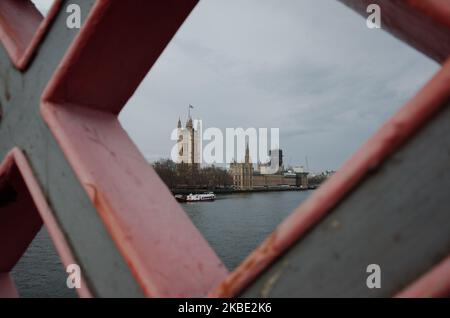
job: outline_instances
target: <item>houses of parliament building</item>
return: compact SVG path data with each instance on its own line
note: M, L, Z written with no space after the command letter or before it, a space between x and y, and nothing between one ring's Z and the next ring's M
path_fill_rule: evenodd
M193 119L189 116L187 121L185 127L182 127L181 119L178 120L177 128L178 144L177 162L180 163L192 164L196 164L200 165L201 161L201 138L199 129L197 121L197 127L194 127Z
M253 183L253 165L250 159L249 151L249 147L247 143L245 155L245 162L241 163L234 162L230 164L230 169L229 173L231 174L233 180L233 184L236 189L245 190L249 190L253 189L254 184Z
M244 162L232 162L228 172L231 176L234 188L238 190L252 190L258 188L264 188L283 185L308 187L307 173L303 171L289 174L284 173L282 150L278 149L269 152L270 157L270 161L264 164L258 163L256 171L250 158L249 147L247 143L245 153L245 158ZM177 128L178 143L177 162L195 166L199 168L201 164L201 154L202 150L201 141L201 130L199 126L199 122L196 123L196 127L194 127L194 120L189 116L184 128L179 118ZM270 170L272 161L277 163L278 169L275 173Z

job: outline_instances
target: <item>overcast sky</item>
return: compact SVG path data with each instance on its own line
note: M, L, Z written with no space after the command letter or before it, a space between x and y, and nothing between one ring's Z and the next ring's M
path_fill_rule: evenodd
M35 5L40 12L44 15L46 15L48 11L52 4L53 4L54 0L31 0Z
M364 19L335 0L202 0L184 24L120 115L121 123L149 161L169 157L174 142L169 139L179 117L186 121L188 103L194 105L193 117L202 119L205 127L254 127L280 127L280 143L285 155L285 163L303 166L308 155L310 170L337 169L382 123L405 103L438 69L438 65L384 31L368 29Z

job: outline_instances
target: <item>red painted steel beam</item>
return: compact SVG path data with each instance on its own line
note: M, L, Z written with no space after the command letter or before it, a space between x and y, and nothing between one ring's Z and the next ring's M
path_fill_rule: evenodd
M68 244L44 196L24 155L18 148L14 148L6 157L0 167L0 244L2 248L2 256L0 260L0 296L17 296L14 285L8 273L12 270L44 223L48 231L53 243L65 266L76 263ZM76 290L81 297L89 297L91 294L83 279L82 288Z
M42 100L41 111L44 118L108 230L146 296L203 296L225 278L227 272L223 265L196 229L118 123L117 115L140 83L195 4L195 0L155 2L141 0L127 1L99 0L48 86ZM344 198L370 172L396 151L436 114L450 97L450 77L448 63L440 73L349 160L342 169L279 226L275 232L216 289L209 295L214 296L235 296ZM380 1L384 27L438 61L443 62L449 55L449 3L441 0L419 1L407 0ZM0 37L17 68L25 68L51 20L52 15L39 26L33 9L23 1L7 1L0 2ZM4 177L1 190L5 193L11 183L20 190L21 201L12 205L8 209L24 211L18 204L37 209L45 223L65 264L76 261L23 156L20 151L14 151L7 158L0 171ZM22 224L9 210L4 214L7 221L27 228L26 234L4 232L0 239L23 242L8 251L7 256L0 265L5 273L0 275L0 293L14 294L8 272L26 248L40 224L36 213ZM447 271L440 267L417 282L422 293L429 289L427 282ZM343 1L365 15L366 1ZM27 20L23 23L18 22L19 14ZM87 289L79 293L86 296L91 295Z
M161 2L136 0L127 2L121 1L100 0L97 1L74 44L67 54L47 91L47 97L58 103L71 103L102 111L118 114L156 61L195 5L198 0L174 0Z
M423 89L383 126L326 182L317 190L286 219L277 228L235 271L230 274L224 282L215 290L209 294L213 297L229 297L236 296L270 265L276 259L291 246L300 239L322 219L360 183L366 175L379 166L392 154L410 139L434 116L450 101L450 59L442 69Z
M19 296L13 281L9 273L0 273L0 298L16 298Z
M157 297L177 297L204 296L227 276L227 270L182 209L119 124L117 116L168 43L197 2L193 0L149 1L117 1L101 0L96 3L79 34L63 60L44 93L41 113L103 221L116 245L146 296Z
M55 0L45 19L30 0L2 0L0 3L0 39L5 47L10 56L13 63L18 69L23 70L27 67L33 56L39 44L43 38L52 21L60 9L61 4L61 0Z
M387 30L397 37L440 63L444 63L450 55L450 1L446 0L339 0L355 10L365 17L368 17L367 8L369 4L379 4L381 8L382 28Z
M42 221L35 209L33 201L16 163L14 153L6 158L0 167L0 184L1 202L0 209L1 213L0 232L0 240L2 248L2 254L0 260L0 273L9 273L28 247L30 243L42 226Z
M381 164L411 138L443 107L450 101L450 59L438 74L410 101L395 115L339 169L337 173L322 186L284 221L277 228L255 251L213 291L209 295L213 297L231 297L236 296L253 281L291 246L300 239L325 216L357 186L369 172ZM374 2L381 6L383 27L398 37L443 64L450 55L450 2L443 0L420 1L414 0L339 0L367 17L366 7ZM436 278L438 274L443 274L444 269L431 274L417 283L421 293L433 293L433 288L428 277ZM450 288L450 281L446 279L440 291Z
M444 260L423 276L402 291L395 296L401 298L437 298L450 297L450 256Z

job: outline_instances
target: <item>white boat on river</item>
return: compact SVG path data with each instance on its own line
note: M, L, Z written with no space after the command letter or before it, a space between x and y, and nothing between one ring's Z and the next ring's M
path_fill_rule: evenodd
M210 192L211 193L197 194L190 194L186 196L186 202L191 202L208 201L213 201L216 199L216 195L214 193Z

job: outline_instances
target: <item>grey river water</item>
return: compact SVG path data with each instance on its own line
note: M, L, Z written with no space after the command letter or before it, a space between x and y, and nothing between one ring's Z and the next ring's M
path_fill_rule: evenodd
M228 268L232 270L256 247L271 233L276 226L300 204L311 192L286 191L282 192L252 193L248 194L235 194L218 196L217 200L213 202L183 203L182 206L200 231ZM66 274L61 263L45 230L41 230L27 251L13 271L13 277L22 297L76 297L74 291L66 288Z

